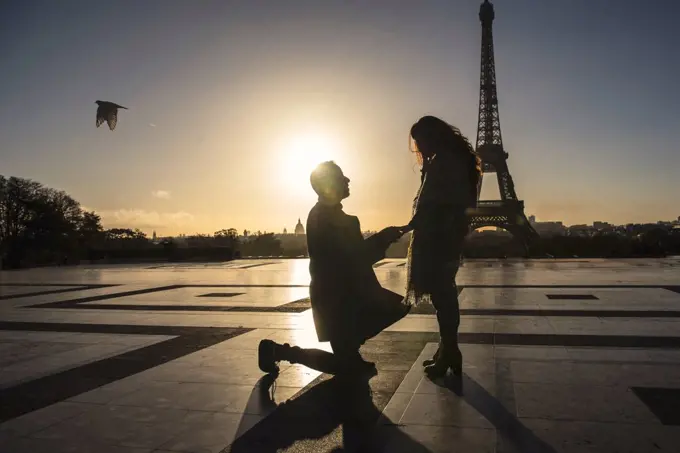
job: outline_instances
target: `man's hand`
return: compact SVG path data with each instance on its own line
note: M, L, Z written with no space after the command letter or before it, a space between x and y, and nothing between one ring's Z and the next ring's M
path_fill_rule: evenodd
M390 226L382 230L378 233L386 242L391 244L399 239L403 234L403 227Z

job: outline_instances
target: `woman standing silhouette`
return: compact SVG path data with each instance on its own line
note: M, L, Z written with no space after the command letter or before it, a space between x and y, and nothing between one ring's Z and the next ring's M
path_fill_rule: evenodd
M462 354L458 346L458 329L460 322L458 292L455 283L455 277L459 267L463 243L468 231L467 210L475 206L481 175L480 161L469 142L458 129L433 116L424 116L413 125L410 132L411 149L417 156L422 168L421 184L414 202L412 219L406 230L413 230L408 257L408 278L406 299L411 305L430 300L436 310L440 334L439 348L432 360L425 361L426 371L431 377L444 376L450 367L456 376L462 374Z

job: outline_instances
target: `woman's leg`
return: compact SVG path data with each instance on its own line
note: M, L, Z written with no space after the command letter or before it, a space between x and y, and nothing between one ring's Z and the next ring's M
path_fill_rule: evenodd
M458 331L460 323L460 316L458 296L458 291L454 282L450 287L437 292L432 295L432 302L436 310L437 318L440 331L440 337L450 343L457 344Z
M446 269L431 295L432 303L436 310L440 334L440 347L432 360L425 363L430 374L440 375L445 374L448 368L452 368L455 374L460 374L462 366L462 356L458 344L458 331L460 323L460 316L458 294L455 278L458 268L458 262Z

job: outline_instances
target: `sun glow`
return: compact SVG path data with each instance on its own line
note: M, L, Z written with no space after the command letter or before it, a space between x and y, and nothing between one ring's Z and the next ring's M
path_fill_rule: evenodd
M327 135L319 134L305 134L293 138L284 146L281 155L282 160L280 168L281 177L286 187L292 188L297 193L305 193L309 191L309 178L310 174L319 163L330 160L337 160L339 156L339 145Z

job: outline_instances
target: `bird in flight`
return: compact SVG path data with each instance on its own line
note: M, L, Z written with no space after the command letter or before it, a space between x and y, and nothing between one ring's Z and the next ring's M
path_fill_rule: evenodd
M98 106L96 114L96 126L98 127L106 121L109 127L109 129L113 131L115 129L117 122L117 114L119 108L128 109L127 108L117 104L111 102L105 101L101 101L97 100L96 103Z

